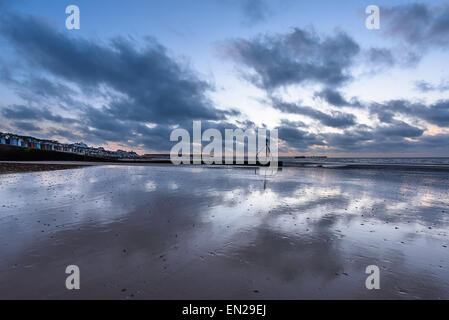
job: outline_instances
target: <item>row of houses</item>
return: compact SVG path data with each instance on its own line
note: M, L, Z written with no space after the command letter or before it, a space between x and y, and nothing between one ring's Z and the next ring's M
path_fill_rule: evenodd
M0 132L0 144L9 145L20 147L52 151L67 152L93 156L117 158L139 158L140 156L133 151L129 152L122 150L112 151L106 150L101 147L98 148L90 147L84 143L63 144L56 141L39 139L32 137Z

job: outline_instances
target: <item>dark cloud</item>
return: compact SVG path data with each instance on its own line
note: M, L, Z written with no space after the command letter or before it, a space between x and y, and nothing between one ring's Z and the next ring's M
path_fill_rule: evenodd
M73 97L76 93L73 89L55 80L50 80L44 77L30 74L24 79L19 79L18 77L14 77L12 72L4 66L0 72L0 81L14 90L17 96L28 102L29 104L43 102L48 104L50 100L52 105L57 105L65 109L72 109L74 105L78 105L83 104L79 101L76 101Z
M22 89L22 91L16 90L19 95L26 100L34 99L34 102L38 98L59 98L61 101L72 102L71 97L75 92L67 86L63 84L59 83L55 81L50 81L49 79L41 77L32 77L22 82L18 83ZM23 88L26 88L28 92L32 93L31 97L26 95Z
M381 122L392 123L393 117L397 114L405 115L410 117L417 118L442 127L449 127L449 100L441 100L431 105L427 105L420 103L415 103L405 100L393 100L383 103L374 103L370 105L370 112L378 116L378 118Z
M81 88L98 89L103 85L119 94L107 107L107 112L120 119L172 124L187 119L222 120L226 118L227 113L214 108L206 92L212 88L209 84L199 79L195 73L169 56L166 49L154 40L148 40L143 48L138 48L137 44L123 38L115 38L109 44L77 38L72 38L63 33L59 33L35 17L16 15L6 15L1 18L0 32L15 48L19 54L35 67L77 85Z
M114 38L109 43L72 37L49 26L44 21L34 17L14 14L2 14L0 18L0 34L17 53L21 60L27 63L20 71L26 76L18 77L16 70L12 74L5 65L1 68L0 80L13 88L19 96L31 105L13 105L1 108L1 115L6 119L15 120L23 128L30 128L38 122L45 121L52 122L55 126L49 128L47 134L84 139L92 143L102 144L106 141L117 142L127 146L167 150L171 143L169 139L173 124L190 128L193 120L224 122L227 118L239 116L240 112L235 109L221 110L217 109L207 95L213 88L210 84L204 81L184 63L170 56L167 49L152 39L147 39L142 46L130 39ZM70 107L78 120L57 115L45 105L54 105L56 100L58 106L64 108ZM101 106L89 104L92 98L103 101ZM60 126L71 124L69 132ZM35 77L29 70L40 74ZM35 106L36 102L44 107Z
M55 137L61 138L63 139L59 142L66 143L71 143L75 142L82 141L84 140L85 136L84 134L80 134L74 131L73 128L69 129L52 127L50 127L45 131L47 131L47 135L52 138ZM99 141L101 140L95 137L92 143L96 142L98 146L102 144L106 141Z
M366 53L369 62L374 64L377 66L382 65L380 66L385 66L389 67L394 66L396 62L393 53L390 49L384 48L370 48Z
M333 152L352 153L370 153L399 154L401 153L424 154L447 156L449 145L448 141L449 135L447 134L442 134L434 136L427 135L414 140L396 139L382 139L366 140L365 135L369 137L370 133L362 134L359 132L346 132L343 134L327 134L325 137L331 147L329 151Z
M31 122L17 121L13 123L14 126L20 130L21 130L24 132L37 132L41 130L42 129L38 127Z
M78 120L70 118L60 116L53 113L47 108L40 108L21 105L12 105L1 109L1 113L6 119L21 120L44 121L46 120L56 122L56 123L67 124L78 122Z
M395 120L391 122L391 124L387 126L381 126L376 129L375 134L383 137L389 139L399 137L403 138L407 137L412 138L420 137L424 131L421 129L410 125L410 124L400 121Z
M303 106L293 103L284 102L279 100L280 99L273 98L272 101L274 108L281 111L285 113L297 114L306 116L311 118L317 120L324 125L331 127L338 128L346 128L352 126L356 124L356 118L353 114L345 113L338 111L332 111L330 115L318 110L308 106Z
M284 148L281 143L280 152L288 152L288 149L293 148L299 150L306 151L313 146L316 145L324 146L323 138L316 134L310 133L305 130L299 129L298 123L287 121L289 120L283 120L281 126L277 127L278 131L278 136L280 140L285 142L286 146Z
M279 132L279 137L286 145L287 150L292 148L296 150L304 152L311 151L316 151L316 147L321 147L319 152L326 153L389 153L414 152L429 152L433 154L448 154L446 149L449 145L449 140L443 140L448 135L441 135L432 137L423 135L424 130L402 121L394 120L388 124L383 124L375 127L371 127L364 125L357 125L340 133L322 133L316 134L310 133L304 130L294 122L287 120L283 120L278 128Z
M409 46L403 45L397 45L390 48L384 48L374 47L364 50L364 57L363 61L366 67L370 68L372 73L384 72L390 68L397 66L401 68L412 68L417 66L423 56L423 52Z
M433 137L423 135L423 130L402 121L393 121L393 123L386 125L381 125L374 128L366 127L358 127L353 130L347 130L342 133L327 133L322 135L329 147L329 151L337 152L364 153L384 153L419 152L427 152L433 154L447 154L447 147L449 147L449 141L443 139L448 135L441 135Z
M362 107L361 103L356 98L352 98L351 101L346 100L341 94L341 93L335 90L328 88L327 88L319 92L314 95L323 99L329 104L335 106L341 107L345 106L358 107Z
M283 34L268 34L249 39L235 39L226 46L228 56L238 63L246 67L250 71L244 74L245 78L259 87L270 90L294 84L316 83L335 88L342 85L351 79L350 69L356 63L355 58L361 51L360 47L353 39L343 32L336 33L330 36L320 36L315 31L296 28L292 32ZM401 40L390 48L374 47L363 50L362 59L358 61L368 65L372 72L378 72L394 66L398 66L404 68L416 66L427 51L432 47L445 48L449 47L449 4L437 5L420 4L416 3L392 7L382 7L381 12L381 28L387 36Z
M343 152L348 151L352 151L363 148L370 143L374 136L373 131L363 128L358 128L354 130L346 130L343 134L339 133L329 133L325 134L325 140L330 147L334 150Z
M392 7L381 7L381 29L385 29L385 34L389 36L399 38L407 44L422 49L426 49L430 46L445 48L449 47L449 4L432 5L424 3L413 3Z
M192 120L202 120L203 129L218 128L224 136L225 128L255 129L255 123L241 118L236 125L229 122L228 118L241 116L236 109L218 110L208 96L213 87L185 64L171 55L166 48L153 39L147 39L144 43L124 38L114 38L108 43L70 36L51 27L41 20L27 16L2 14L0 18L0 35L17 53L17 58L24 66L11 72L5 63L0 68L0 81L10 86L25 103L0 107L0 116L21 131L42 132L49 136L60 136L73 141L84 141L100 144L110 141L128 147L167 152L173 144L169 139L172 129L177 126L192 131ZM283 119L278 127L280 139L289 147L301 150L311 150L315 146L322 146L336 152L382 152L423 151L447 153L449 141L447 135L428 136L420 126L422 120L443 127L449 127L449 101L444 99L429 105L402 100L367 104L366 108L379 119L380 124L374 127L358 125L353 114L333 110L328 113L309 107L272 98L272 91L289 85L318 84L325 88L314 95L335 107L365 107L356 98L346 99L337 89L351 79L351 69L361 49L349 36L342 32L327 36L322 36L313 31L295 29L287 34L260 36L250 40L237 39L228 43L225 50L233 59L247 68L246 77L259 87L266 90L274 108L285 113L307 116L325 126L341 129L343 133L312 133L304 122ZM404 50L402 59L398 52L383 48L372 48L366 52L369 61L387 67L419 59L419 51ZM447 39L421 39L426 35L408 35L402 30L394 30L393 35L403 39L407 46L414 36L412 47L427 46L445 47ZM424 9L422 18L437 33L444 35L444 16L427 18ZM417 87L422 91L446 91L448 84L435 85L421 81ZM257 8L259 1L247 1L242 4ZM402 118L413 118L414 122L406 123ZM419 8L409 11L419 16ZM65 109L66 113L57 113L58 107ZM425 10L434 10L425 4Z
M331 86L340 86L351 78L349 71L355 57L360 51L358 44L343 32L337 33L332 36L322 37L315 32L296 28L292 33L284 34L259 36L250 40L240 39L229 42L226 47L228 55L235 61L247 67L251 71L245 77L259 87L270 90L289 85L307 83L319 83Z
M428 107L421 105L415 106L414 111L423 119L433 124L444 127L449 127L449 100L441 100L434 104L433 104Z
M250 128L255 128L257 127L255 123L249 120L236 120L236 123L239 125L243 127Z
M397 66L404 68L415 67L426 53L433 48L446 49L449 47L449 4L443 4L433 5L425 3L412 3L389 7L381 7L380 16L382 34L387 37L396 41L396 44L390 48L371 48L365 51L365 61L372 65L373 70L383 70L386 68Z
M300 121L294 121L286 119L281 119L281 126L293 127L298 128L307 128L307 126L304 122Z

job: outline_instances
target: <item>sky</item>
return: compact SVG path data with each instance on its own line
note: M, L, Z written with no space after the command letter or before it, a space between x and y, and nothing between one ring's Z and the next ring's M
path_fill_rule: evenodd
M176 128L192 129L192 121L201 119L203 129L254 129L263 127L279 130L279 153L290 155L366 156L449 156L449 1L397 1L321 0L309 1L287 0L129 0L125 2L108 0L0 0L0 132L10 132L66 142L80 142L112 149L134 150L140 153L168 152L174 143L170 141L170 133ZM365 7L376 4L380 9L380 29L367 29ZM71 4L80 8L80 29L66 29L66 8Z

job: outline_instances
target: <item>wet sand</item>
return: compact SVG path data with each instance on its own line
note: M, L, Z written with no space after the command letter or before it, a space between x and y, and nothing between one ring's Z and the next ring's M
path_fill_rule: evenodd
M16 173L27 172L50 171L71 169L84 167L81 165L71 165L63 164L57 163L59 164L26 163L4 162L0 162L0 174L5 174Z
M225 168L109 165L85 167L81 169L0 175L0 299L28 298L47 299L195 299L412 299L449 298L449 174L442 172L415 172L395 170L346 170L315 168L285 168L272 176L269 168ZM70 291L65 288L65 267L74 264L80 267L82 289ZM365 267L376 264L380 269L380 290L366 290L365 285Z

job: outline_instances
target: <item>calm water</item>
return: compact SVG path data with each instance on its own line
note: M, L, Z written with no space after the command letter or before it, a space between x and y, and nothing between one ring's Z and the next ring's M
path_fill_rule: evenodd
M348 165L352 164L375 165L391 165L414 166L449 166L449 158L447 157L431 158L427 157L423 158L394 158L388 157L390 158L284 158L283 160L287 163L293 166L295 164L319 163L324 164L333 164Z
M235 299L361 298L365 299L388 298L449 298L449 174L440 172L412 172L376 170L333 170L318 168L284 168L275 174L267 169L218 168L158 166L104 166L62 171L0 175L0 298L123 298L180 299L184 298ZM71 264L79 265L81 272L81 291L65 290L65 267ZM381 290L365 289L365 267L374 264L381 269Z

